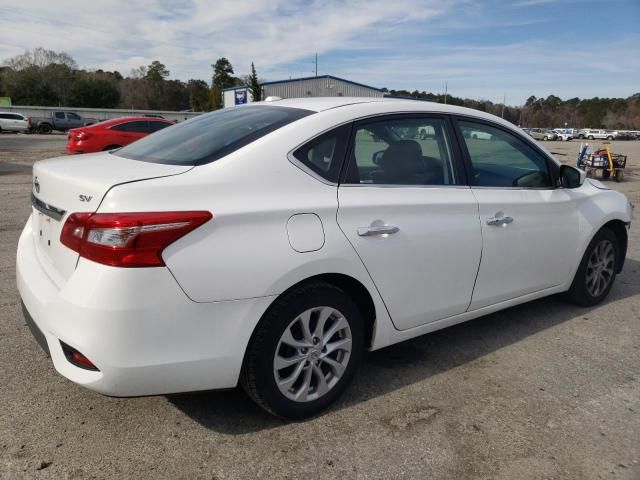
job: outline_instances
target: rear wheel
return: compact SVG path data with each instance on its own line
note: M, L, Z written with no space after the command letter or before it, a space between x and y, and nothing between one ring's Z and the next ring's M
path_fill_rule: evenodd
M350 383L363 352L364 344L363 322L359 309L349 296L340 288L324 282L315 282L294 289L278 299L261 320L249 344L242 369L241 384L250 397L259 405L271 413L284 418L296 420L315 415L335 401Z
M594 139L593 135L589 135L588 138L590 140L594 140Z
M615 177L614 177L616 182L620 182L623 180L624 174L623 170L618 169L615 173Z
M613 140L613 136L608 136L607 139L608 140L610 141Z
M602 173L602 178L605 179L609 179L611 174L611 172L605 169Z
M544 136L543 139L543 141L547 141L548 140L548 136Z
M609 228L603 228L593 238L586 250L567 295L568 299L574 303L584 306L591 306L600 303L608 294L611 289L615 279L619 252L619 246L617 237Z
M43 134L49 134L52 132L52 128L51 125L47 124L42 124L38 126L38 133Z

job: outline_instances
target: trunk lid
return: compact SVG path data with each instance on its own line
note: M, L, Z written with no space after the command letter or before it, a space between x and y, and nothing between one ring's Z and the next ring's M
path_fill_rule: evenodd
M37 162L33 168L32 199L32 228L38 259L49 276L60 288L75 269L79 255L60 242L61 228L69 214L80 212L95 212L109 189L115 185L180 174L189 171L192 166L158 164L132 160L102 152L93 154L61 157Z

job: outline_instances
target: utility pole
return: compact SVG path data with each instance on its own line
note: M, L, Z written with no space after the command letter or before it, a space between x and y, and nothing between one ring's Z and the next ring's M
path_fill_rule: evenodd
M506 99L506 94L503 95L503 100L502 109L501 118L504 118L504 114Z
M444 103L447 104L448 85L448 83L446 80L445 85L445 94Z
M318 75L318 56L316 52L315 57L315 77L319 76Z

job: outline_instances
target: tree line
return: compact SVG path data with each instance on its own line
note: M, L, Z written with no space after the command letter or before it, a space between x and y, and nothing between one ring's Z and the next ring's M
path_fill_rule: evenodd
M81 69L69 54L39 48L5 60L0 68L0 96L10 96L15 105L29 105L157 110L176 110L211 111L222 107L222 90L229 87L248 86L255 101L261 99L260 79L252 62L250 75L236 76L231 62L222 56L212 66L211 80L193 79L186 81L169 79L170 72L166 65L157 60L148 65L135 68L126 77L117 71L89 70ZM531 95L522 106L510 106L485 100L478 100L422 91L394 90L382 89L391 95L463 106L494 114L523 127L581 127L640 130L640 92L626 98L561 99L553 94L541 99Z
M550 128L591 128L640 130L640 93L636 93L625 99L621 98L600 98L582 99L575 97L567 100L563 100L555 95L550 95L546 98L530 96L522 106L510 106L485 100L478 100L458 97L450 95L404 90L392 90L382 89L392 96L412 98L467 107L493 114L522 127Z
M229 87L248 86L255 100L261 100L261 89L255 66L251 63L251 75L236 77L230 61L222 56L212 66L212 77L210 82L199 79L190 79L186 81L168 79L170 72L166 65L157 60L148 65L134 68L126 78L119 71L90 70L80 69L70 55L39 48L5 60L0 67L0 96L9 96L15 105L25 105L98 108L113 108L155 110L175 110L211 111L222 107L222 90Z

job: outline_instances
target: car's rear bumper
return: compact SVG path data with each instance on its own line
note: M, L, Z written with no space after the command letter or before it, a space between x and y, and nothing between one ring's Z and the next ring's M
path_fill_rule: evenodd
M38 261L29 222L19 239L16 268L18 288L24 305L27 322L36 338L48 352L57 371L72 381L104 394L115 396L136 396L233 387L237 384L246 346L255 325L271 302L273 297L210 303L196 303L187 298L167 268L142 268L122 269L100 265L81 259L75 271L61 289L54 284ZM61 341L80 352L97 367L98 371L83 369L69 362L62 348Z

